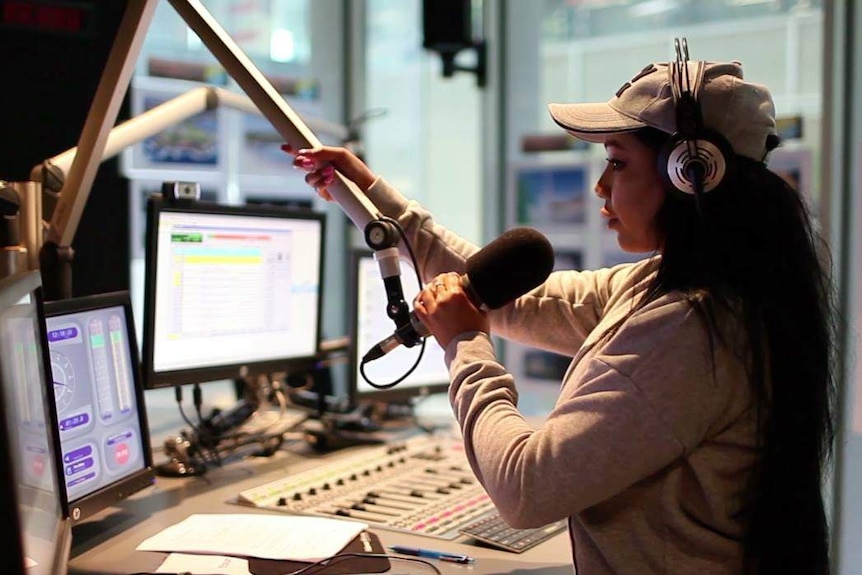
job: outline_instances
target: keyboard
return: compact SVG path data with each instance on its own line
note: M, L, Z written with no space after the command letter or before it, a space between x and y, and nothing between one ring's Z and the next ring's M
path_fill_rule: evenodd
M489 546L502 550L515 553L521 553L552 537L561 531L567 528L567 521L563 519L541 527L524 529L516 529L509 526L498 513L495 512L459 529L460 533L473 538Z

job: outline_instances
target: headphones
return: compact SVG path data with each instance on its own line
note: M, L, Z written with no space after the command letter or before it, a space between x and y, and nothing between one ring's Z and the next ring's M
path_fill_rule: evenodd
M696 76L691 79L687 42L685 38L676 38L674 42L676 58L671 64L671 86L674 100L677 130L669 139L659 154L659 171L669 189L679 196L693 199L700 211L702 195L715 189L726 180L735 167L733 163L734 153L728 141L718 132L703 127L700 104L698 99L703 80L705 61L692 62Z

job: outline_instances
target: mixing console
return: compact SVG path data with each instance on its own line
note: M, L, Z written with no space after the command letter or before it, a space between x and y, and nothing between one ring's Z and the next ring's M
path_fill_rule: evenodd
M238 503L298 514L350 517L378 527L445 539L457 539L460 529L495 511L493 504L471 471L459 441L417 437L401 443L372 448L364 448L361 454L249 489L240 493Z

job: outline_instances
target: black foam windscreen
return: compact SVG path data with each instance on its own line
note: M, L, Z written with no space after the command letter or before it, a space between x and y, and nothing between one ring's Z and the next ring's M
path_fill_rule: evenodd
M526 227L517 227L505 232L467 259L465 275L469 281L470 288L481 303L491 309L496 309L505 305L544 282L552 270L554 263L554 252L549 240L542 234L534 229Z

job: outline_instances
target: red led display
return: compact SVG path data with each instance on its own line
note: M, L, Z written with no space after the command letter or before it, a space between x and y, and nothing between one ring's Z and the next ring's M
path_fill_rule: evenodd
M79 3L75 4L32 0L2 0L0 7L0 26L7 28L30 29L35 31L71 34L84 34L91 32L92 17L94 9L92 3Z

